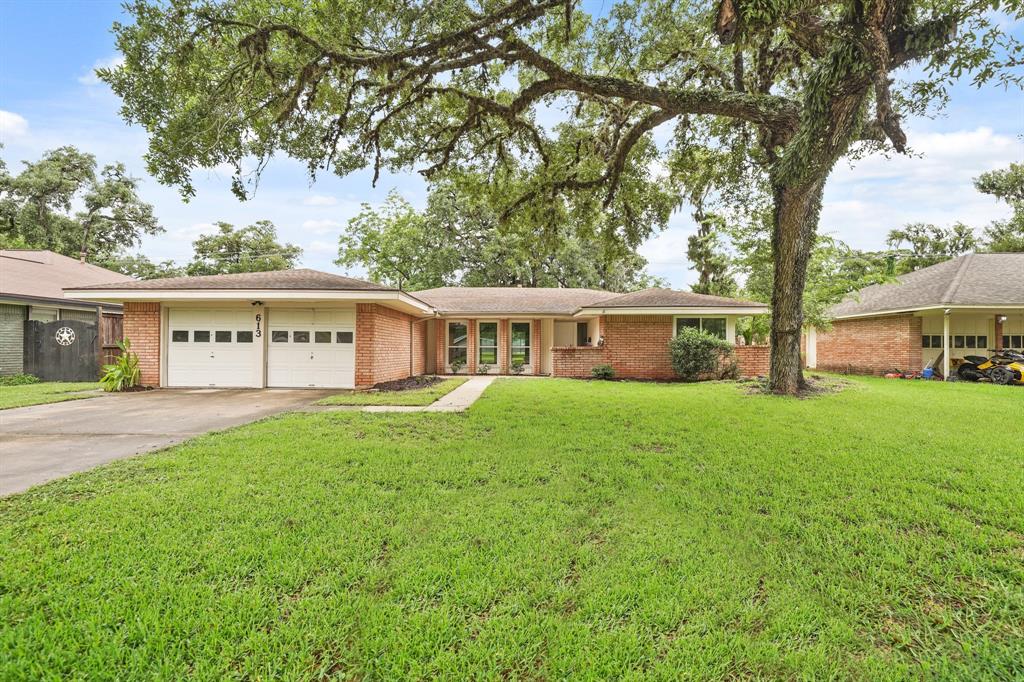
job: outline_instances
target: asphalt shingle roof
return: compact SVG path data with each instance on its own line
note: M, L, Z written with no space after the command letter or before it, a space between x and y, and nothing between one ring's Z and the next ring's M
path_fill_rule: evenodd
M0 250L0 294L61 300L64 288L78 288L104 282L115 282L119 285L135 281L128 276L46 250Z
M871 286L862 289L830 309L830 316L837 318L866 315L901 310L911 310L939 306L982 306L1003 305L1015 307L1024 306L1024 253L996 253L992 254L969 254L900 276L898 282Z
M644 290L618 295L591 304L587 307L611 308L656 307L762 307L767 311L767 306L759 302L715 296L662 288L650 288Z
M395 290L392 288L362 280L309 269L293 269L278 271L167 278L138 281L134 280L67 288L81 289L142 290L191 290L272 289L360 291Z
M571 315L583 306L607 298L612 294L602 290L570 288L482 287L444 287L411 292L413 296L433 307L443 314L492 313Z

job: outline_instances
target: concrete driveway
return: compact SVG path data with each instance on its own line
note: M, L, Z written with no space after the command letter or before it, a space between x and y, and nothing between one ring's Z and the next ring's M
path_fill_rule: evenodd
M278 413L301 408L337 391L300 389L238 390L199 389L171 389L100 397L0 411L0 496L22 491L32 486L119 459L166 447L210 431L225 429Z

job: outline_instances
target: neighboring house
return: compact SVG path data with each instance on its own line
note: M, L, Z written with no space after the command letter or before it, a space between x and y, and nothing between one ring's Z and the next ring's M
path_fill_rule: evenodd
M64 293L71 298L124 304L124 333L139 356L144 384L172 387L205 386L246 387L363 387L426 373L451 373L453 360L468 372L543 374L559 376L589 376L592 366L610 363L621 377L672 379L668 342L680 326L698 326L733 341L737 318L768 312L764 304L660 289L624 294L589 289L473 288L441 288L411 293L356 279L305 269L284 271L120 282L69 289ZM741 374L766 374L768 347L737 347Z
M830 312L833 322L830 330L811 330L808 340L807 365L821 369L877 375L893 369L916 371L941 358L936 367L948 377L953 366L966 355L986 355L989 349L1024 349L1024 253L996 253L992 254L970 254L900 276L898 282L867 287L832 308Z
M20 374L23 370L25 320L48 322L59 320L72 320L96 323L103 327L102 317L120 318L122 306L112 303L102 303L65 297L64 288L104 283L132 281L130 277L46 250L0 250L0 375ZM111 319L105 326L119 329L119 323Z

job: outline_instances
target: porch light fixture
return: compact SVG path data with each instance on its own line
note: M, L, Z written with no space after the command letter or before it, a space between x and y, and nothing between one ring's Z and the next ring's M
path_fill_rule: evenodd
M999 315L998 317L997 315L997 320L1001 323L1005 323L1007 320L1007 316L1005 315Z

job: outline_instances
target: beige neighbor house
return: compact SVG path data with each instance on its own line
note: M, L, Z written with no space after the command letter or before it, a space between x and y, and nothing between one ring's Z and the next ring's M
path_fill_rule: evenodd
M1024 350L1024 252L964 255L899 277L898 282L867 287L830 309L833 325L828 331L810 330L807 341L807 365L827 370L867 374L880 374L891 370L916 371L931 363L947 378L966 355L986 355L988 350L1008 348Z
M529 288L445 288L408 292L352 278L305 269L272 272L120 282L67 289L66 297L124 305L124 333L139 356L144 384L168 387L363 387L422 374L472 373L588 376L595 365L610 364L621 378L674 379L667 342L683 325L703 328L732 342L739 318L768 312L765 304L663 289L621 294L589 289ZM768 370L768 346L737 346L737 357L741 375L764 375Z
M99 324L102 332L101 342L105 348L111 346L120 338L121 306L115 303L73 299L64 296L64 288L102 283L134 281L128 276L46 250L11 249L0 251L0 375L21 374L23 369L25 321L51 322L69 320Z

